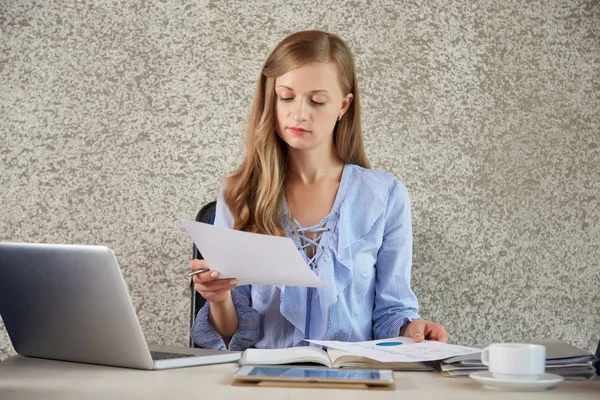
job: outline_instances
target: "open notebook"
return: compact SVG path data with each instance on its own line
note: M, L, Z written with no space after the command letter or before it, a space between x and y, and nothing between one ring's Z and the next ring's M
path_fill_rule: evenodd
M386 369L410 371L432 371L433 369L428 363L412 362L382 362L333 348L329 348L326 350L311 346L301 346L299 347L276 349L249 349L244 352L239 364L244 365L273 365L292 364L315 363L323 365L331 368L363 368Z

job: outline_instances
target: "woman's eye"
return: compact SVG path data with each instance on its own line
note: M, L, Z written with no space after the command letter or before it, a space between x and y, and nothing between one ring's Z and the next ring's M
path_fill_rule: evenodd
M279 100L283 102L289 102L294 100L296 98L292 97L287 97L279 96ZM313 100L310 102L316 106L321 106L325 104L325 102L320 102Z

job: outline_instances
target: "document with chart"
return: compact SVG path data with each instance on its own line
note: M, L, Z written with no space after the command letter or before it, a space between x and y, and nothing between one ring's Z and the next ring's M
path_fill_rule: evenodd
M417 344L412 338L404 337L397 337L395 338L369 341L357 342L325 341L315 340L305 340L311 343L329 347L345 351L373 359L382 362L415 362L434 361L465 354L481 353L481 349L470 347L450 344L434 341L425 340Z

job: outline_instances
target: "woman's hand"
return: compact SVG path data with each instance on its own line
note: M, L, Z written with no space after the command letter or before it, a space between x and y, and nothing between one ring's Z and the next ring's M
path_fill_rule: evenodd
M231 295L230 290L237 285L237 279L218 279L219 275L219 272L215 270L210 270L205 260L199 260L195 259L190 262L190 268L193 272L199 270L208 270L193 276L194 288L204 298L215 304L225 303L227 301L231 299Z
M448 343L448 336L446 330L443 325L421 319L416 319L404 325L400 331L400 335L403 336L413 338L417 342L421 342L426 339Z

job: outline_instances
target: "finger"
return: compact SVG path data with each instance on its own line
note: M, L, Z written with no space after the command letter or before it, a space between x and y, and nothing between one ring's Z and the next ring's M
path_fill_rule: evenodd
M194 283L204 283L213 281L217 280L220 274L218 271L214 270L210 271L203 272L193 276L193 279Z
M444 327L440 324L435 324L436 326L432 329L431 334L432 341L433 340L435 340L446 343L448 342L448 336L446 331Z
M222 279L224 280L219 280L203 284L195 285L202 288L206 292L220 292L232 289L234 287L238 284L236 279Z
M426 339L430 339L433 331L436 329L436 325L440 325L435 323L425 321L424 330L424 338Z
M445 330L444 327L440 324L435 323L431 322L426 322L425 328L424 331L425 339L432 340L439 340L438 338L445 334Z
M432 329L433 331L438 324L432 322L426 321L424 321L424 332L427 336L428 333L431 333Z
M199 283L195 284L195 290L204 293L204 292L208 293L215 292L221 292L225 290L229 290L236 286L238 282L236 279L221 279L223 280L218 280L210 282L203 283Z
M192 271L196 271L199 270L204 269L208 270L209 268L205 260L201 260L195 259L190 261L189 266Z
M424 340L425 336L425 332L424 332L426 325L423 320L414 320L409 327L409 337L412 337L415 341L416 342L421 342Z

